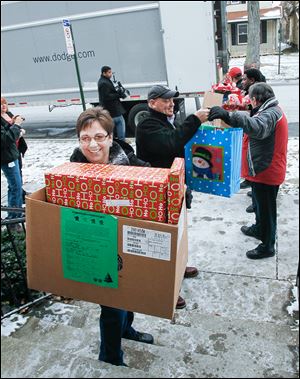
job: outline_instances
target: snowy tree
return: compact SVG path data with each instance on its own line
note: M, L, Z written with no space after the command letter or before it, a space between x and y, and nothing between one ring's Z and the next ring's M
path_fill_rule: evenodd
M260 22L259 5L259 1L247 1L248 21L248 39L246 59L244 66L244 70L251 67L260 68Z

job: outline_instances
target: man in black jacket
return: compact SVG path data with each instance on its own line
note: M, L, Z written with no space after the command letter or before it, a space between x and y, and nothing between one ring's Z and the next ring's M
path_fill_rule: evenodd
M184 157L184 146L193 136L198 129L202 122L206 121L210 110L200 110L189 116L186 119L181 125L174 125L174 103L173 98L179 96L179 92L173 91L166 86L156 85L149 90L148 97L149 116L145 118L137 125L136 132L136 150L138 158L148 162L154 167L170 168L173 162L176 157ZM186 267L184 278L194 277L199 273L196 267ZM184 299L179 296L176 308L178 309L186 307ZM189 191L191 199L191 191Z
M125 128L126 130L125 121L123 115L125 113L125 109L121 103L120 98L125 98L126 94L124 90L120 89L118 92L111 81L112 75L112 69L108 66L103 66L101 69L101 76L98 82L99 105L108 110L110 114L113 119L117 136L121 140L125 140Z

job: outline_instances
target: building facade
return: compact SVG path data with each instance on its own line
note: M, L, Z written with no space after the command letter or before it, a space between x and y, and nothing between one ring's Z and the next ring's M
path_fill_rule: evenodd
M248 24L247 1L227 1L227 23L228 49L231 57L245 56L246 55L248 40ZM279 33L281 17L281 7L274 4L279 2L267 1L259 1L260 9L260 37L260 54L273 54L278 52L279 37Z

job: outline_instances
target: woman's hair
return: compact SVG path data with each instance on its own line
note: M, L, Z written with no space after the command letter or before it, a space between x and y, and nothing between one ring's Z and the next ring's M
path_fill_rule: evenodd
M255 97L256 101L262 104L266 102L269 99L276 96L275 95L273 91L273 90L270 85L267 84L262 82L263 83L256 83L250 86L249 91L249 97L251 98Z
M3 97L1 97L1 105L6 104L7 104L7 100Z
M113 133L114 125L113 119L111 117L108 111L104 109L101 107L96 107L88 109L86 111L82 112L78 118L76 125L76 130L78 138L82 129L83 130L91 126L93 122L98 121L104 130L110 135Z

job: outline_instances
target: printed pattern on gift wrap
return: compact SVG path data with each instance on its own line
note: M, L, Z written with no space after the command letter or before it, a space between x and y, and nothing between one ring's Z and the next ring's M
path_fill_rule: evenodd
M190 141L185 145L186 175L186 183L192 190L228 197L239 191L240 185L241 155L242 139L242 129L238 128L218 129L214 127L206 125L202 125ZM194 164L198 162L198 167Z
M185 166L185 162L183 158L175 158L172 165L170 169L169 181L168 186L168 224L178 224L180 214L184 195L185 183L185 172L184 174Z
M145 219L162 222L167 222L167 197L168 183L170 170L168 169L128 166L105 165L68 162L52 169L45 174L46 189L47 201L60 205L134 218ZM130 205L123 206L118 204L118 200L128 200ZM109 205L113 203L117 205Z

